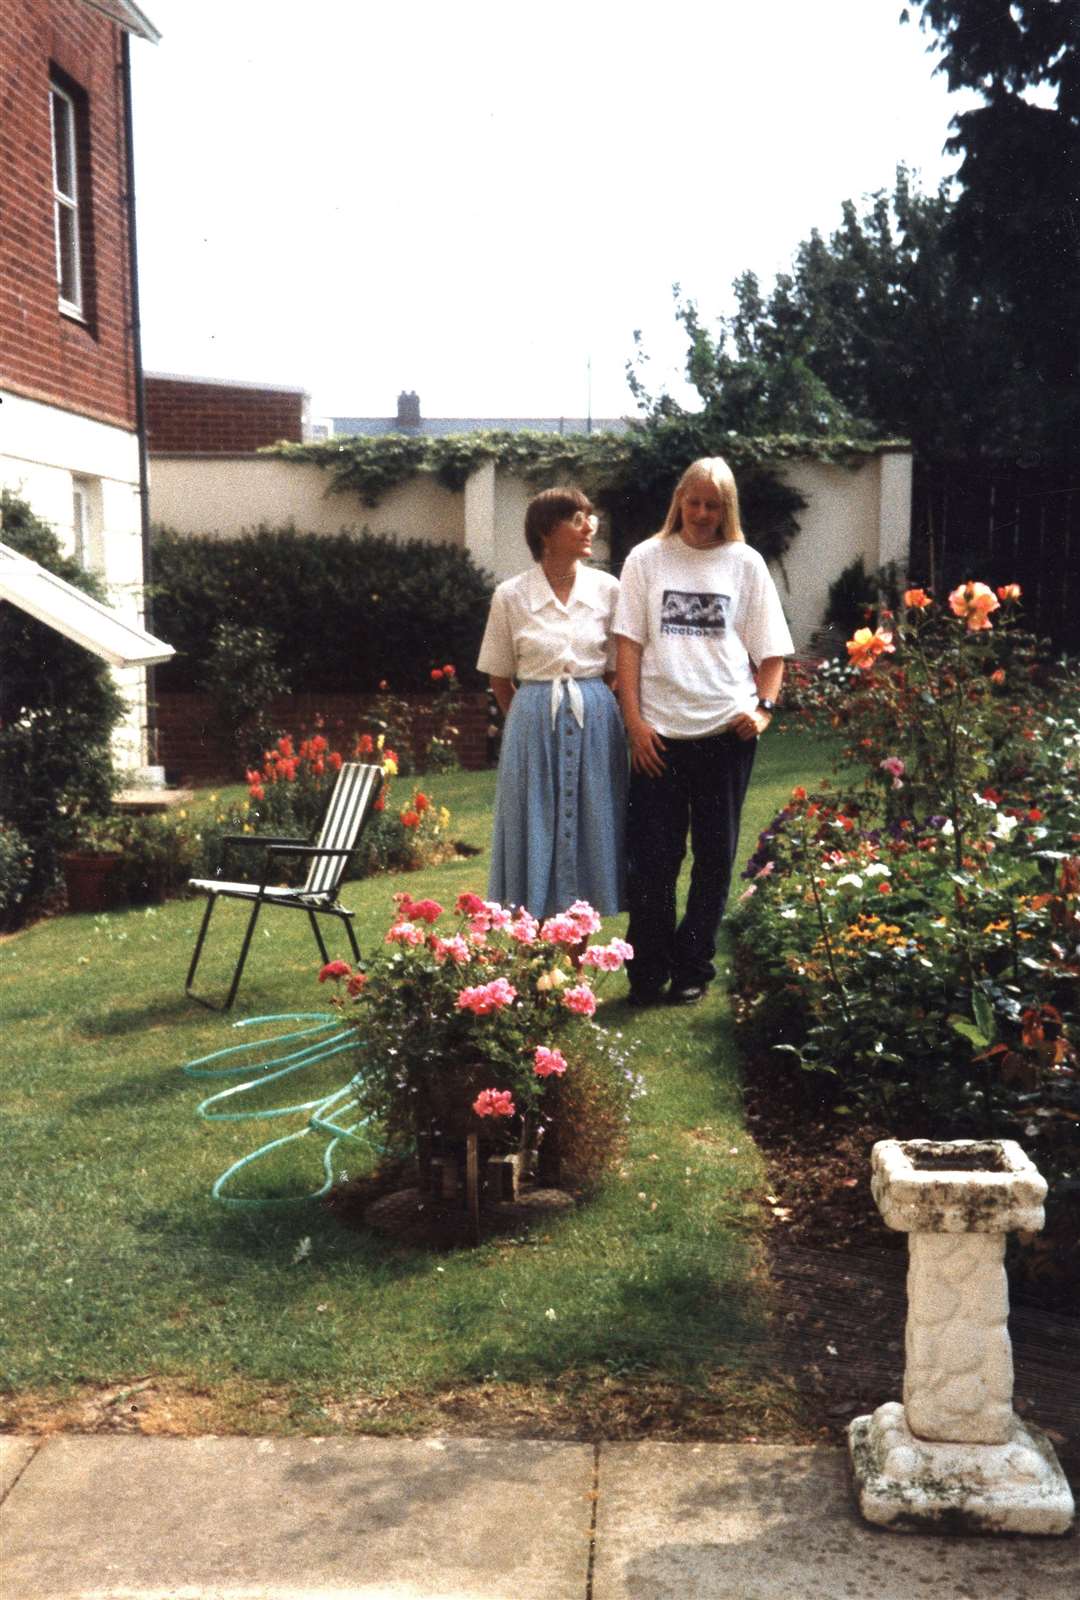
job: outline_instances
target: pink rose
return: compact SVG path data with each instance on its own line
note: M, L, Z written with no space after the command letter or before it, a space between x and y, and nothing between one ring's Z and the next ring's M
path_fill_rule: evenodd
M478 1096L473 1105L474 1112L479 1116L512 1117L515 1113L515 1108L511 1092L485 1088Z
M500 977L485 985L466 988L459 993L457 1004L459 1009L467 1009L478 1015L485 1015L510 1005L517 997L517 992L507 979Z
M466 963L470 958L469 946L465 939L459 935L446 939L436 935L431 938L431 948L438 963L443 965L448 958L458 964Z
M540 937L542 941L570 946L579 944L585 935L574 919L567 912L550 917L540 927Z
M578 926L581 937L587 937L600 931L602 925L600 916L591 905L584 901L577 900L567 910L565 914Z
M386 936L385 942L396 942L411 946L417 946L423 944L426 936L422 928L415 926L412 922L405 921L396 924L389 929Z
M534 1071L538 1077L547 1077L553 1075L561 1075L566 1071L567 1063L561 1052L556 1048L549 1048L541 1045L536 1047L534 1058Z
M594 992L587 984L581 984L564 991L561 997L563 1005L571 1011L577 1014L589 1017L593 1016L596 1010L596 998Z

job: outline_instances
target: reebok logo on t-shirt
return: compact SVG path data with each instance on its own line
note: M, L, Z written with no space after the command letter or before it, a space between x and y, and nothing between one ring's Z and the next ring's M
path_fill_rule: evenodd
M701 636L722 633L726 630L730 596L724 594L691 592L668 589L663 591L661 614L661 634Z

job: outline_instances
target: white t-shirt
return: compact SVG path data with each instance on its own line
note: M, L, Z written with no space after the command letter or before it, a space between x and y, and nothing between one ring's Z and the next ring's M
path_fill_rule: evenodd
M653 536L633 548L624 563L614 631L643 646L640 693L641 715L663 736L678 738L703 737L720 731L739 713L752 712L758 701L753 668L767 658L792 654L794 647L775 586L762 555L745 542L731 542L703 550L690 548L677 533L662 539Z
M611 631L619 588L618 579L597 569L578 566L572 591L565 604L556 597L539 563L531 569L499 584L494 593L477 664L478 670L497 677L524 680L549 680L562 677L593 678L614 670L615 643Z

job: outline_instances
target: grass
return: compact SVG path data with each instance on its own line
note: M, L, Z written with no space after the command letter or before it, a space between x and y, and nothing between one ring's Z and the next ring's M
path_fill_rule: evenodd
M649 1093L636 1104L629 1156L598 1199L530 1234L440 1256L342 1227L315 1203L229 1210L209 1197L219 1171L288 1124L204 1124L194 1112L206 1089L178 1071L183 1062L233 1042L228 1021L184 999L183 980L203 903L179 899L159 908L46 920L0 945L0 994L7 1023L5 1249L0 1275L0 1326L4 1347L0 1421L10 1426L111 1426L136 1407L140 1426L175 1431L398 1430L445 1423L451 1406L480 1431L514 1414L528 1431L663 1428L696 1413L699 1430L735 1438L771 1419L775 1436L798 1437L799 1403L768 1370L767 1301L757 1242L762 1162L744 1128L723 987L694 1010L633 1013L622 1001L623 980L614 978L598 1018L636 1038ZM258 934L234 1015L321 1010L317 955L305 919L268 916ZM392 893L404 887L446 900L485 883L486 857L457 860L422 875L388 876L347 885L362 948L374 949L388 924ZM744 819L744 851L796 782L814 778L825 763L822 750L791 733L765 741ZM494 777L487 774L454 774L430 782L436 798L452 809L454 835L486 850ZM200 981L222 993L240 933L241 908L221 907ZM291 1147L272 1178L317 1187L322 1145L314 1137ZM344 1081L348 1071L332 1064L328 1084Z

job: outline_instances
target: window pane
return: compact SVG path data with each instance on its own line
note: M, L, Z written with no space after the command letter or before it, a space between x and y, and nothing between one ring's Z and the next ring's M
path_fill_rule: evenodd
M76 214L74 210L58 201L56 211L59 292L62 298L74 305L80 305L80 293L79 289Z
M54 180L57 190L66 196L74 199L74 148L72 108L70 102L54 91L52 97L53 122Z

